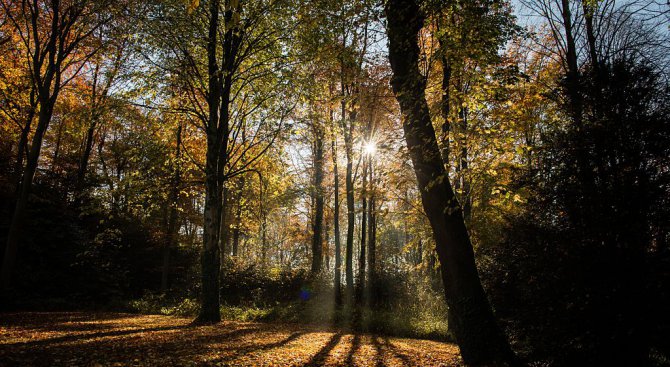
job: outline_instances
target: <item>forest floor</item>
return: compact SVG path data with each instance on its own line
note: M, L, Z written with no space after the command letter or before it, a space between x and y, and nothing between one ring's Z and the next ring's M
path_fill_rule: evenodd
M395 338L368 334L358 334L311 326L287 324L234 322L225 321L215 325L192 327L190 319L165 316L112 313L50 312L46 313L12 313L0 314L0 366L85 366L89 367L110 366L376 366L462 366L457 345L424 340Z

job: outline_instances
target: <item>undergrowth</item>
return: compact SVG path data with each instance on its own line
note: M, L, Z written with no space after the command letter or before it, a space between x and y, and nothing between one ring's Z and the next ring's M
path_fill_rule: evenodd
M225 320L252 322L273 322L323 325L351 331L376 333L385 335L449 341L453 340L448 329L446 305L440 293L434 290L427 284L406 276L395 274L383 274L373 287L374 303L369 300L357 302L349 301L336 306L334 288L324 279L308 279L303 272L291 275L272 273L269 280L263 275L246 273L229 274L224 279L236 285L222 285L222 296L221 317ZM146 293L143 297L128 302L125 307L133 312L186 317L195 317L199 310L199 303L195 297L171 297L154 293ZM272 284L272 289L263 288L263 284Z

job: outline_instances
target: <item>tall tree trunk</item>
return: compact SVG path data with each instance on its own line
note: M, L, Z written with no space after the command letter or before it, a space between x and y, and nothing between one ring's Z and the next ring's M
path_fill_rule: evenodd
M27 125L22 128L17 149L17 156L14 165L14 185L17 195L19 191L21 186L21 180L24 172L24 168L23 164L24 160L24 155L26 155L28 138L30 129L31 121L27 121Z
M76 192L77 202L80 198L85 182L85 178L91 153L93 146L94 135L98 117L96 93L98 85L99 65L97 62L93 71L92 92L90 102L89 124L85 138L84 145L84 149L80 159L79 166L77 172Z
M91 154L93 149L95 132L102 116L102 111L108 98L109 91L115 79L123 61L124 46L119 46L116 51L112 69L106 74L107 80L103 85L99 85L100 79L100 63L96 62L94 67L90 102L89 125L85 138L83 152L81 156L77 173L76 192L76 196L75 200L80 200L85 186L85 181ZM99 34L100 42L103 42L103 33Z
M566 50L565 60L567 68L567 78L566 82L568 95L570 100L571 114L578 129L582 129L582 100L580 92L580 75L578 65L576 45L573 32L572 17L570 7L569 0L561 0L562 7L561 12L565 34Z
M259 202L260 208L260 217L261 251L261 268L265 269L267 264L266 260L267 250L267 213L265 207L265 203L264 194L267 188L266 184L262 177L260 177L259 182L261 190Z
M566 50L567 78L566 84L571 106L571 114L578 129L582 129L582 100L580 92L580 74L578 65L576 45L573 32L572 17L570 7L569 0L561 0L562 6L561 12L565 34Z
M222 204L220 221L219 238L219 247L221 255L221 264L222 270L225 260L226 256L228 255L230 250L228 246L230 238L229 208L229 204L231 201L231 197L233 194L229 188L224 185L222 187Z
M32 78L31 103L36 100L39 107L37 126L33 137L17 195L17 200L8 235L0 276L0 288L4 290L9 289L19 243L23 228L31 187L38 164L44 136L51 121L54 106L57 100L61 87L61 68L63 57L62 41L58 42L63 35L62 30L63 25L60 15L60 1L51 1L52 16L50 33L44 46L34 39L33 45L35 54L44 53L44 58L33 57L30 63ZM27 28L37 33L38 10L36 9L30 14L32 25ZM26 126L30 125L28 120Z
M228 160L228 147L231 92L237 57L243 37L243 30L239 27L241 8L240 1L224 0L224 17L225 31L221 40L221 51L218 47L220 0L212 0L209 4L209 18L207 44L208 76L208 93L207 97L208 113L208 120L206 125L207 143L205 174L205 189L206 195L204 213L203 250L201 254L202 278L201 298L202 304L196 322L210 323L220 321L220 297L219 292L220 256L219 239L221 234L220 227L223 208L222 193L226 181L225 170ZM220 66L218 60L219 50L222 55Z
M217 39L219 19L219 0L212 0L209 4L209 20L207 46L208 70L208 122L206 128L207 142L205 172L205 200L203 230L203 246L200 259L201 265L201 305L199 314L195 321L199 323L210 323L220 321L220 304L219 283L220 261L219 243L221 208L222 204L220 178L221 139L219 129L221 123L219 112L222 94L222 84L217 59Z
M370 184L369 195L370 198L368 210L368 254L367 252L368 260L368 285L367 289L368 299L373 302L375 298L374 289L374 285L376 278L376 228L377 224L376 211L376 204L374 179L373 172L372 157L369 157L368 165L369 167L369 180Z
M354 285L353 274L353 246L354 236L355 214L354 202L353 167L353 155L351 138L347 138L345 141L346 159L347 157L346 168L345 187L346 195L347 217L347 230L345 254L345 271L346 289L348 296L352 294Z
M569 111L576 129L578 142L576 156L577 164L576 168L577 172L577 176L580 181L581 187L581 200L587 200L593 197L595 192L593 176L593 172L588 157L588 143L584 135L584 125L583 120L584 104L581 87L581 77L578 63L576 43L573 31L572 17L569 0L561 0L561 14L563 22L566 51L565 59L567 72L565 84L565 88L568 96L568 104ZM593 209L588 205L582 205L577 215L576 221L586 233L590 233L593 228L589 225L590 219L594 216Z
M598 56L596 41L596 36L594 26L594 16L598 6L598 2L582 0L582 7L587 38L586 36L591 67L591 71L595 76L595 87L589 92L593 93L595 102L591 107L596 119L603 119L603 112L601 106L605 105L603 98L603 86L605 85L607 77L605 70L600 63ZM600 162L595 161L596 165L600 166Z
M219 286L220 256L218 243L219 233L219 224L221 212L221 196L218 183L216 169L216 163L218 160L218 149L215 139L208 138L208 145L205 170L206 180L206 185L205 189L206 193L205 201L203 231L203 248L201 254L201 309L196 322L208 323L220 321L220 314L219 307L220 303Z
M589 55L591 63L594 69L598 69L599 65L597 52L595 32L593 22L593 17L597 8L597 1L588 1L582 0L582 9L584 14L585 26L587 37L587 42L589 51Z
M339 224L340 218L339 178L339 173L337 161L337 152L336 135L333 134L331 145L332 150L333 170L334 198L334 204L333 225L334 229L335 257L334 282L336 304L341 304L341 268L342 264L341 253L340 228Z
M15 207L10 226L2 264L2 269L0 273L0 286L3 290L7 290L11 285L11 280L13 269L15 264L19 241L23 230L28 201L42 146L44 135L51 120L54 104L59 90L56 90L50 99L47 93L43 93L40 99L40 107L37 127L33 136L25 168L23 173Z
M360 252L358 266L358 297L360 301L365 293L366 276L365 272L366 268L366 250L368 210L367 188L368 165L364 160L364 164L362 178L362 188L361 192L362 200L361 225Z
M18 198L21 187L21 182L24 172L24 156L26 156L28 151L28 142L31 128L36 112L34 87L30 96L31 103L26 120L25 126L22 128L17 149L17 155L14 167L14 185L16 192Z
M261 229L261 266L263 269L267 268L267 253L268 249L267 238L267 213L262 210Z
M368 170L370 174L370 187L369 192L370 202L368 206L368 285L366 289L366 302L375 304L374 303L377 297L374 290L377 277L377 219L375 191L375 178L373 174L374 168L372 164L372 157L368 157Z
M342 53L340 59L340 81L341 103L341 127L343 131L345 147L346 164L345 175L345 190L347 213L347 230L345 250L345 274L346 292L347 298L353 294L354 281L353 276L353 245L355 220L354 205L353 168L353 124L354 116L350 116L350 120L347 124L346 114L347 110L346 108L345 67L344 53ZM346 27L344 20L344 5L341 9L342 13L342 43L343 50L347 48Z
M19 137L19 144L17 148L16 159L14 162L14 186L16 189L16 195L18 198L21 188L21 179L23 178L24 170L23 163L23 159L27 154L28 150L28 137L30 134L30 129L35 113L33 108L33 111L30 116L30 118L26 120L26 125L21 130L21 134Z
M325 220L324 221L324 238L323 243L324 241L323 254L325 270L327 272L331 271L330 270L330 256L329 245L330 225L329 221Z
M167 240L163 249L163 261L161 281L161 291L163 294L167 291L168 286L170 263L170 255L171 249L175 247L179 228L178 222L179 220L178 213L180 188L181 184L181 161L182 125L178 124L176 136L175 161L173 169L173 177L170 194L170 203L167 234Z
M354 231L355 219L353 171L353 128L355 116L355 112L350 112L350 120L348 124L346 121L346 105L344 99L344 85L342 84L342 126L344 130L345 151L346 159L345 186L347 213L347 229L345 255L345 269L346 293L348 297L353 294L354 286L353 263L353 251Z
M232 252L232 256L237 257L239 248L239 241L241 230L242 199L243 194L242 191L244 187L245 180L243 175L239 177L236 193L237 197L235 219L233 233Z
M393 73L391 83L402 112L404 134L419 186L423 207L430 222L440 262L447 303L456 321L455 333L464 362L471 365L505 365L515 363L515 357L504 335L497 325L479 278L475 262L473 249L466 229L461 210L448 179L441 156L425 97L425 83L418 66L419 58L418 33L423 25L424 17L415 1L409 0L389 0L385 9L388 21L389 57Z
M85 185L85 180L89 162L92 150L97 118L94 113L90 115L92 119L89 124L85 138L84 145L84 149L81 156L77 173L77 180L76 187L77 191L76 195L80 196Z
M64 122L61 121L58 125L56 140L51 164L51 168L50 170L52 175L56 176L56 169L60 156L60 152L62 143L63 133Z
M323 130L321 126L314 126L315 137L314 148L314 177L313 181L314 209L314 216L312 226L312 261L311 270L312 274L317 274L322 270L323 248L323 229L324 207L324 195L323 184L324 174L323 169L324 147L324 141ZM319 124L317 121L315 124Z

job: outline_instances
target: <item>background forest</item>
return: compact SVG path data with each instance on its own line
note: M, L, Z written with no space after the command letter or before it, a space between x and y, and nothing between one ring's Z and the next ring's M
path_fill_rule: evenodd
M1 310L103 309L244 320L273 320L327 324L387 334L454 340L436 246L403 134L401 113L391 83L385 3L377 0L0 0L0 241L3 245ZM419 3L425 19L419 33L419 68L446 175L435 179L451 183L474 249L477 269L496 318L519 356L538 365L670 365L670 51L668 3L653 1L575 0L426 0Z

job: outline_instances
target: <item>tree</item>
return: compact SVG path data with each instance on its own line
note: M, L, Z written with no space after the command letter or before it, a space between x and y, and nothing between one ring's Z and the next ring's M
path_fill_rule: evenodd
M430 84L440 85L439 90L434 91L435 96L429 96L429 101L434 100L438 110L434 113L440 119L433 119L440 128L439 142L447 171L454 167L451 179L458 198L462 205L466 222L470 223L475 187L472 163L476 163L476 142L472 141L476 131L476 119L481 105L488 101L478 97L492 87L492 78L487 78L490 67L500 62L499 51L517 30L509 5L505 1L495 0L460 2L455 1L439 2L428 1L426 5L431 14L424 39L429 44L424 47L427 60L440 60L434 66L427 62L426 73Z
M18 34L23 44L25 61L30 71L31 85L35 92L37 115L37 124L27 156L27 160L22 176L8 237L3 260L0 285L6 290L11 284L11 277L18 247L20 241L33 179L37 168L43 140L52 118L54 108L62 88L76 76L86 63L101 48L100 44L87 44L95 32L113 19L114 15L111 1L92 2L94 1L65 2L60 0L43 1L35 0L31 1L25 0L19 5L9 1L2 1L1 5L4 13L12 24L14 32ZM29 129L30 123L26 123L25 128Z
M286 80L289 73L290 48L286 41L292 29L292 21L279 15L292 9L274 1L248 2L232 0L211 0L201 5L197 1L188 6L180 2L157 2L150 7L146 32L151 38L146 47L160 58L159 68L176 76L176 88L184 93L187 103L179 110L203 132L206 139L203 168L205 195L203 219L203 245L201 255L201 307L197 322L209 323L220 321L219 277L221 262L222 226L225 232L230 227L221 221L228 208L224 206L223 194L230 179L254 170L254 166L272 146L293 106ZM264 244L267 225L263 225L261 231ZM265 224L267 212L262 210Z
M343 134L346 160L345 181L345 191L347 211L347 232L345 250L345 274L347 294L351 296L354 291L354 272L353 259L354 255L355 213L354 150L355 133L357 124L359 94L364 63L370 41L369 30L372 20L372 5L365 1L354 1L353 3L343 2L340 9L341 37L342 43L339 56L340 60L341 124L340 128ZM362 8L362 12L351 12Z
M176 246L179 229L179 200L182 181L181 174L182 164L181 160L182 136L182 123L179 122L176 129L174 162L172 166L173 173L170 181L169 198L169 205L167 223L166 238L163 250L163 258L161 282L161 290L164 294L168 289L168 285L170 264L170 251Z
M20 35L13 31L14 27L9 21L9 17L3 17L1 28L4 42L0 46L0 50L5 56L2 61L2 67L0 73L3 82L0 91L0 110L5 120L13 122L19 130L19 137L16 143L16 154L12 170L12 181L18 194L20 184L23 171L23 165L27 151L31 128L37 109L37 101L34 84L31 82L30 71L26 69L24 59L24 51L21 46Z
M76 196L79 201L85 186L85 181L91 155L93 151L94 140L95 134L104 115L110 107L111 103L111 98L110 94L115 83L118 81L121 67L123 63L128 61L127 40L123 39L117 40L118 34L114 35L106 35L102 29L93 36L98 38L97 42L104 43L108 45L109 50L101 50L96 57L89 60L89 67L93 69L90 90L90 98L88 108L88 125L83 144L83 150L80 159L77 171ZM112 42L105 42L105 38L112 39ZM112 55L106 55L105 51Z
M337 136L334 131L333 131L331 139L331 150L333 165L333 188L334 192L333 199L333 220L335 252L334 277L335 301L338 306L341 302L341 265L342 261L341 256L340 220L340 203L339 190L340 186L339 181L339 176L337 146ZM332 110L330 113L331 125L333 125L333 130L338 129L337 128L334 123Z
M497 325L479 278L474 259L474 254L465 225L462 212L446 174L425 97L425 82L419 71L419 50L417 36L423 26L424 18L417 3L411 0L392 0L387 3L385 10L388 21L389 58L393 72L391 83L403 115L403 129L421 194L422 203L431 225L441 267L446 299L456 324L454 328L464 361L469 364L477 365L514 364L515 358L503 333Z
M323 185L324 175L324 128L318 120L311 123L314 137L313 146L313 186L314 208L312 231L312 258L311 273L316 274L322 271L323 249L323 232L324 210L324 189Z

